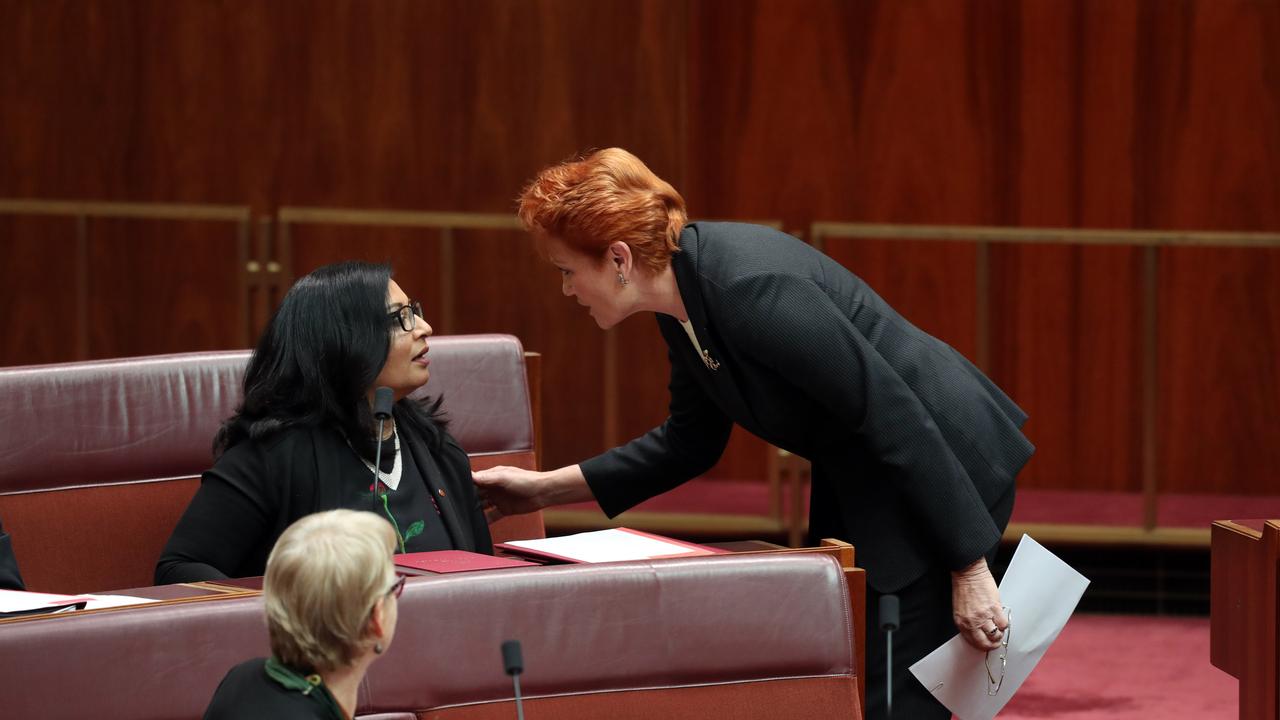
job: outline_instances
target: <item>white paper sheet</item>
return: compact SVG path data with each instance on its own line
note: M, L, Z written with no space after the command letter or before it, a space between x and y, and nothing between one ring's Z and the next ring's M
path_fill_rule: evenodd
M609 562L689 555L715 554L710 549L701 550L693 546L622 528L579 533L573 535L533 540L509 541L505 545L553 555L586 563Z
M989 695L988 662L996 678L1000 677L999 651L985 653L974 648L958 635L909 668L916 678L961 720L991 720L1005 705L1026 679L1070 618L1089 581L1024 533L999 587L1001 602L1010 612L1006 669L1002 685L995 696Z
M69 604L77 602L85 602L85 609L99 609L151 603L157 600L119 595L99 595L95 594L65 595L5 590L0 590L0 613L17 612Z
M87 596L79 595L66 595L30 592L7 590L0 590L0 611L5 613L20 612L62 605L66 605L87 600Z
M153 599L141 598L132 596L116 595L86 594L81 597L90 599L85 608L91 610L154 603L160 601Z

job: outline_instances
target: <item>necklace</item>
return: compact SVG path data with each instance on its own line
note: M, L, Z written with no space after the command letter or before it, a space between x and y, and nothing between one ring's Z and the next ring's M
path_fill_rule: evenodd
M381 482L393 491L397 489L402 475L402 460L400 450L400 442L397 429L393 426L394 449L393 453L394 457L393 467L389 473L380 475ZM357 452L348 439L348 445L371 473L379 474L372 463Z

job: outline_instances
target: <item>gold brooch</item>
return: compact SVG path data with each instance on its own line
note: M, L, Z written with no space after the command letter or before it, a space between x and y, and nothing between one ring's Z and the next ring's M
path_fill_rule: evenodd
M709 355L708 351L704 349L702 352L702 359L707 368L712 371L716 371L720 367L720 363Z

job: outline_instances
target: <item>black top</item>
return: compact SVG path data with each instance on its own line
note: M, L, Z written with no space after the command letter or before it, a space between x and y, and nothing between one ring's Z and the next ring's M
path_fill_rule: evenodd
M156 584L263 575L268 554L281 533L296 520L308 514L338 508L376 511L380 504L372 491L372 474L337 429L324 427L293 427L261 441L245 440L227 450L203 476L201 485L170 538L156 566ZM398 422L404 473L397 490L389 492L386 500L400 532L407 536L407 550L456 549L492 554L489 530L471 477L469 458L451 437L444 433L439 449L432 449L428 439L416 436L407 423Z
M319 687L306 694L298 690L288 689L268 676L265 670L266 658L257 658L240 664L232 668L218 686L203 716L204 720L334 720L333 714L322 695L327 689Z
M814 461L809 539L834 536L854 542L873 588L894 592L939 564L955 570L983 556L997 544L1013 506L1014 478L1035 450L1020 430L1027 416L991 381L954 349L913 326L851 272L809 245L772 229L746 224L698 222L685 226L672 265L678 288L701 347L712 362L704 362L675 318L657 315L671 363L670 417L644 436L580 465L600 506L611 516L709 470L721 455L734 422L771 443Z
M394 490L385 483L395 464L395 438L382 442L380 493L374 493L373 472L352 453L350 461L362 468L369 481L367 488L354 483L346 487L347 492L341 503L341 507L370 510L391 520L399 539L398 552L418 552L454 549L439 513L438 506L433 502L426 483L411 453L401 451L402 475ZM430 474L439 475L440 469L431 457L426 459L431 466ZM347 471L357 473L354 468L348 466ZM370 466L374 459L369 457Z
M17 562L12 549L9 535L3 531L4 527L0 526L0 589L17 590L24 590L25 586L19 572Z

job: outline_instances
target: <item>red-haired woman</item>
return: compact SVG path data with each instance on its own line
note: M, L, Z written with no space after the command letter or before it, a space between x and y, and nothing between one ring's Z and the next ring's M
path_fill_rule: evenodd
M610 148L544 170L523 190L518 214L562 277L562 291L584 305L602 329L641 311L655 313L671 359L670 416L646 435L580 464L540 473L502 467L475 474L491 517L530 511L551 505L594 499L610 517L709 470L721 455L734 422L769 442L813 461L809 538L838 537L854 542L868 575L868 717L882 716L885 707L883 638L876 635L879 594L896 593L901 599L901 628L895 638L894 671L901 679L894 700L902 718L950 717L948 712L904 670L959 630L971 645L984 651L999 648L1008 622L988 566L1012 511L1015 477L1034 451L1020 430L1027 416L998 388L954 349L914 327L846 268L799 240L765 227L737 223L688 222L684 202L675 189L625 150Z

